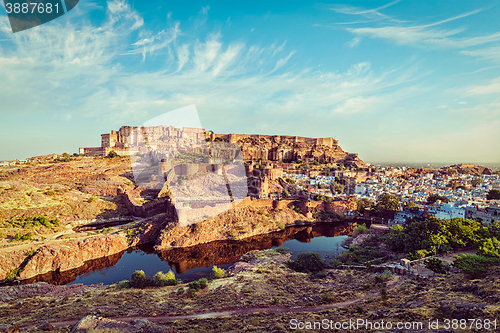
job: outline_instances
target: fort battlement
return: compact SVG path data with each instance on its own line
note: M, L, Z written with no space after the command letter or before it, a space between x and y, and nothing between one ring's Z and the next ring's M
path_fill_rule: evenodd
M144 153L153 151L174 153L190 151L200 153L204 150L209 151L206 142L222 141L238 145L241 150L243 159L247 161L253 160L270 161L285 163L299 160L306 162L321 162L351 164L359 168L367 167L356 154L348 153L342 150L337 140L331 137L321 138L312 138L297 136L246 134L219 134L200 128L178 128L171 126L151 126L147 127L123 126L117 131L113 130L109 133L101 135L101 147L93 148L80 148L80 153L86 156L107 156L112 150L121 155L129 155L137 153ZM219 153L224 154L228 149L220 149Z

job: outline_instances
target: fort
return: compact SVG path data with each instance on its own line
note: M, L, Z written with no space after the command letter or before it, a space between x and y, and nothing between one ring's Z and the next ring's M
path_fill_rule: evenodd
M101 147L91 148L80 148L79 153L88 156L106 156L112 151L123 156L154 151L159 152L166 152L171 155L181 152L187 152L210 153L206 143L215 142L226 142L240 147L243 159L247 161L269 161L284 163L297 161L308 162L341 163L345 165L353 165L359 168L365 168L366 164L358 158L358 154L344 152L337 141L331 137L325 138L311 138L296 136L245 134L219 134L199 128L176 128L172 126L153 126L145 127L123 126L117 131L113 130L109 133L101 135Z

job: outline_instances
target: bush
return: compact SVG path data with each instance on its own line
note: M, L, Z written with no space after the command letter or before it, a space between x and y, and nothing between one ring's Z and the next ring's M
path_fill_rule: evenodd
M114 158L120 156L113 150L111 151L110 151L106 157L107 158Z
M208 282L207 278L202 278L198 280L199 283L201 288L204 289L208 286Z
M179 287L176 292L178 295L183 294L185 291L183 287Z
M369 228L366 227L366 224L359 224L361 225L357 225L354 231L354 233L355 235L364 234L369 232Z
M201 290L201 286L199 281L193 281L188 284L190 290L194 290L196 293L200 288Z
M21 233L17 233L13 236L13 240L18 241L22 240L22 241L31 239L32 235L32 233L28 233L24 235L19 234Z
M484 277L486 275L487 267L488 265L499 264L499 259L495 258L491 258L478 255L469 255L465 254L460 256L457 256L453 265L458 268L462 270L465 274L472 278Z
M157 272L154 276L154 280L156 285L161 286L170 285L174 285L178 283L178 281L176 280L174 272L171 269L167 274L165 274L161 271Z
M384 252L383 252L378 249L381 237L377 236L373 236L373 235L366 238L362 246L358 246L354 245L350 246L348 251L341 253L336 259L340 261L345 264L352 265L363 265L367 262L384 256Z
M290 253L290 250L286 248L282 247L277 247L279 248L275 248L274 250L279 253L281 254L285 254Z
M18 268L14 268L12 269L7 273L5 278L4 281L9 282L14 281L19 272L20 272L21 268L19 266Z
M142 288L146 286L146 276L144 271L142 270L137 270L132 274L130 284L133 287L138 288Z
M327 303L331 303L335 300L334 299L330 294L331 293L325 292L322 297L323 302Z
M130 282L127 280L123 280L119 282L118 282L116 286L117 289L122 289L129 288L130 286Z
M479 246L478 253L479 254L490 257L500 257L500 242L496 237L492 237L487 239Z
M55 195L57 193L53 190L49 190L45 192L46 195L51 196Z
M315 273L320 271L324 269L326 265L321 259L320 255L316 253L300 253L296 260L292 260L287 263L290 268L296 271L310 273Z
M416 258L418 259L422 259L429 255L430 253L431 252L423 249L421 250L417 250L416 253Z
M490 190L489 191L487 195L487 200L493 200L500 199L500 190L492 190L494 189Z
M196 294L196 291L192 289L188 289L187 294L188 292L189 297L194 298Z
M223 278L225 276L226 272L225 270L214 265L212 269L213 274L215 278Z
M445 267L443 264L442 260L438 258L429 258L424 261L425 267L431 270L436 273L444 273L446 272Z
M384 287L380 289L380 295L382 299L383 301L384 299L384 301L388 299L388 296L387 289Z

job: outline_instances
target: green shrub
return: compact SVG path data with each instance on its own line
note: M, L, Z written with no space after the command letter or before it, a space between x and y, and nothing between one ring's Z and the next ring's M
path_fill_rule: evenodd
M89 197L87 200L87 203L90 203L94 201L95 199L95 197L91 196L93 197Z
M202 278L198 280L199 283L201 288L204 289L208 286L208 282L207 278Z
M291 260L287 263L290 268L296 271L302 272L313 273L319 272L325 268L325 265L321 258L319 254L315 253L300 253L295 260Z
M4 281L9 282L14 281L14 280L20 271L22 269L19 267L11 269L8 273L7 273L5 278Z
M155 283L155 285L159 286L174 285L178 283L178 282L175 277L175 274L171 269L167 274L165 274L161 271L157 272L154 276L153 278Z
M28 233L23 235L19 233L17 233L13 236L13 240L18 241L22 240L22 241L26 240L30 240L32 236L32 233Z
M341 253L336 259L340 261L345 264L352 265L362 265L369 261L380 258L384 256L384 252L379 249L379 244L382 239L378 236L373 235L366 238L362 246L358 246L354 245L350 246L348 251Z
M106 157L107 158L114 158L119 156L118 153L117 153L113 150L111 151L110 151Z
M226 271L225 270L214 265L212 269L213 274L215 278L222 278L226 275Z
M496 237L492 237L492 238L485 239L481 245L479 246L478 253L479 254L490 257L500 257L500 242Z
M276 248L273 250L277 252L277 253L284 254L290 253L290 250L286 248L280 247Z
M275 221L276 224L279 229L281 230L285 229L285 225L278 221Z
M487 267L490 265L499 264L499 258L494 258L477 255L470 255L464 254L460 256L457 256L453 264L456 267L462 270L465 274L471 278L485 277L487 271Z
M183 294L185 291L186 290L182 287L179 287L176 292L178 295Z
M146 286L146 276L144 271L142 270L137 270L132 274L130 284L133 287L138 288L142 288Z
M431 252L424 249L420 250L417 250L416 253L416 258L418 259L422 259L429 255Z
M336 259L334 260L332 260L329 262L330 266L335 267L337 267L343 264L340 260Z
M383 301L384 299L384 301L388 299L388 296L387 289L384 287L380 289L380 295L382 299Z
M331 303L335 300L334 299L331 295L330 293L326 292L325 292L322 297L323 302L327 303Z
M57 193L53 190L49 190L45 192L45 195L52 196L56 194Z
M196 291L193 289L188 289L187 294L188 292L189 297L194 298L196 295Z
M446 272L445 268L441 259L433 257L434 258L429 258L424 261L425 267L431 270L436 273L444 273Z
M354 231L356 235L357 234L364 234L369 232L369 228L366 227L366 224L359 224L361 225L357 225Z
M279 298L275 296L273 296L271 300L271 303L274 304L279 304L280 302Z
M117 289L125 289L130 287L130 282L127 280L123 280L119 282L118 282L116 286Z
M190 290L194 290L196 293L200 288L201 290L201 286L199 281L193 281L188 284Z

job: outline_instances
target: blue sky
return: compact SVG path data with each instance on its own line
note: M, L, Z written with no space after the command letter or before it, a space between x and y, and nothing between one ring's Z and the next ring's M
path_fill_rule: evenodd
M77 152L79 147L100 146L100 134L125 125L139 125L168 111L195 104L203 127L219 133L249 133L295 135L315 137L336 137L345 151L358 153L366 162L445 162L500 163L500 5L495 1L347 1L331 3L317 3L306 1L226 1L81 1L77 7L64 16L36 28L12 34L4 7L0 9L0 161L57 152Z

